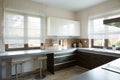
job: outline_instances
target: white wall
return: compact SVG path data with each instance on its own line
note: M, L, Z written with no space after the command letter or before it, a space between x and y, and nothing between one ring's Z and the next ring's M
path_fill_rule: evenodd
M4 12L3 4L3 0L0 0L0 52L4 52L4 45L3 34L4 36L3 31L4 33L3 26L4 26L3 23L4 17L3 17L4 15L3 10Z
M92 15L92 17L99 16L106 14L113 13L115 11L120 11L120 0L108 0L108 1L98 5L85 9L80 11L76 13L76 19L79 20L80 20L81 24L81 38L88 38L88 20Z
M42 15L42 16L46 15L46 12L48 16L51 16L63 18L70 19L74 20L75 19L74 12L62 9L53 7L52 6L48 6L35 2L34 2L30 0L4 0L5 4L5 8L16 10L29 13L33 13L37 14L35 13Z

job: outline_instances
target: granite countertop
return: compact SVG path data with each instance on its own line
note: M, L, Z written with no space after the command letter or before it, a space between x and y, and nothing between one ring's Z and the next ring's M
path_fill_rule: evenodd
M21 56L31 56L35 55L33 56L42 55L54 53L58 52L56 53L63 51L75 51L77 49L75 48L68 48L70 49L65 49L51 50L43 50L37 49L31 50L27 50L13 51L8 51L0 53L0 58L12 57Z
M63 51L73 51L78 50L78 51L91 53L105 55L109 55L113 56L120 57L120 51L118 50L111 50L107 49L93 48L71 48L67 49L61 49L47 50L33 49L35 50L27 50L13 51L8 51L1 53L0 54L0 58L7 57L23 56L28 56L32 55L30 56L37 55L41 55L46 54L55 53L55 54L60 52Z
M91 53L104 55L113 56L120 57L120 50L115 50L107 49L95 48L78 48L77 50L82 52L86 52Z

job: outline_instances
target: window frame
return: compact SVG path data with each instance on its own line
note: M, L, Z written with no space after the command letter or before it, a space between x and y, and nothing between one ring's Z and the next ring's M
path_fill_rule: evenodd
M94 43L94 39L91 39L91 47L94 48L103 48L104 47L108 48L108 39L104 39L104 46L95 46Z
M41 45L39 47L30 47L28 46L28 39L30 38L28 36L27 34L28 34L28 28L29 26L28 26L28 21L27 19L30 15L31 17L36 17L41 19L41 22L40 22L40 34L41 34L40 40L44 40L42 39L44 35L43 33L45 32L43 31L44 30L44 26L43 26L44 23L43 23L43 17L39 15L36 14L27 14L27 13L21 13L21 12L17 12L17 11L11 11L11 10L9 11L9 10L7 10L5 11L5 14L13 13L12 14L18 14L18 15L23 15L24 16L24 38L23 39L24 39L24 44L23 44L24 46L22 48L11 48L9 47L9 44L5 44L5 51L16 51L16 50L30 50L30 49L40 49L40 47ZM26 28L27 30L25 30ZM41 44L41 42L39 44ZM27 44L26 41L27 41ZM27 38L27 40L26 39ZM41 29L42 29L42 30ZM4 31L5 32L5 31ZM26 31L27 31L27 32ZM42 32L41 32L42 31Z
M91 47L94 48L103 48L104 47L108 49L112 49L111 45L110 47L109 44L109 37L108 39L104 39L104 46L98 46L94 45L94 40L95 40L97 39L89 38ZM90 19L89 23L90 21L89 25L92 26L90 25L94 26L92 25L93 23L92 19L93 20L94 19L105 18L105 19L111 16L118 16L120 14L111 14L113 15L108 15L100 17L94 18L90 18ZM113 32L109 33L109 34L113 33L111 34L117 34L118 31L117 31L115 32L111 33ZM120 50L120 46L115 48L117 49L115 50ZM89 29L88 31L90 31ZM90 30L90 27L89 28ZM89 34L89 33L88 32L88 34Z
M105 41L104 46L95 46L94 43L94 39L91 39L91 47L94 48L103 48L104 47L108 49L112 49L113 48L108 46L109 40L110 39L104 39L104 43ZM120 47L117 47L116 50L120 50Z

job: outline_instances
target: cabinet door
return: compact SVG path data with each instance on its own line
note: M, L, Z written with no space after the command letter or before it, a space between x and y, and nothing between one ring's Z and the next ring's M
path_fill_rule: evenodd
M80 36L80 23L78 21L74 21L70 20L57 18L53 17L49 17L48 20L47 25L48 23L47 28L47 35L50 36Z
M67 35L72 36L80 36L80 22L76 21L69 21L69 25L67 29L68 29L68 33L70 33Z
M63 69L69 67L74 66L72 65L76 65L76 49L71 49L67 50L59 51L58 52L51 54L47 54L47 70L54 74L54 71Z
M93 60L93 64L94 63L93 59L95 58L92 59L92 55L88 53L79 52L77 55L77 64L82 67L89 69L91 68L92 64L91 64Z
M60 35L61 25L60 26L61 22L59 19L55 18L53 18L49 17L47 20L47 35L50 36L60 36L61 34Z
M111 61L115 59L117 59L117 57L110 56L98 54L91 53L79 52L78 51L77 58L77 63L78 65L89 69L93 69L94 68L102 65Z

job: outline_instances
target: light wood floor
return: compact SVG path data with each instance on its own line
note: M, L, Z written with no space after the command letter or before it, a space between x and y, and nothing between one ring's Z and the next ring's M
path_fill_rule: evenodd
M63 70L57 71L56 71L54 75L48 72L46 72L46 77L43 79L40 80L69 80L69 78L74 77L72 76L78 75L88 70L86 69L78 66L74 66ZM33 76L29 76L31 77L27 77L19 80L38 80L33 78L35 77Z

